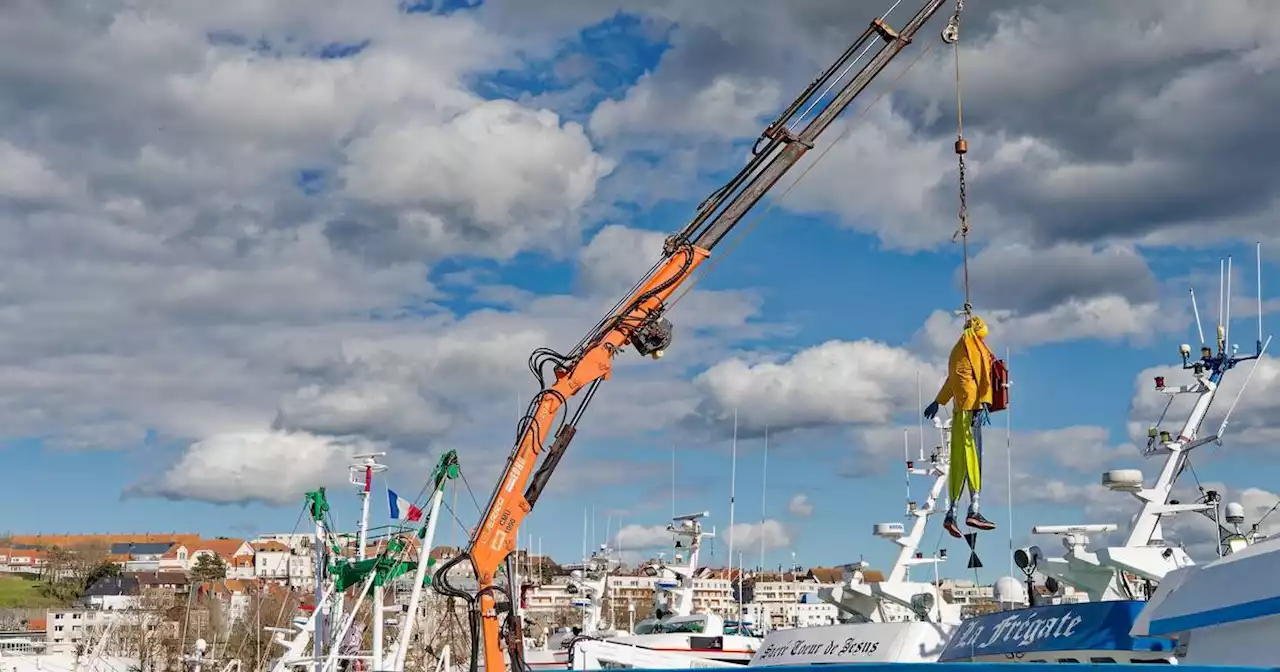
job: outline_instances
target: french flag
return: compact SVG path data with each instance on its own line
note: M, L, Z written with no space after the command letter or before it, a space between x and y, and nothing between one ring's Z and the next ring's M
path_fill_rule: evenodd
M388 494L391 519L414 522L422 519L423 515L423 511L411 502L399 496L395 492L388 489Z

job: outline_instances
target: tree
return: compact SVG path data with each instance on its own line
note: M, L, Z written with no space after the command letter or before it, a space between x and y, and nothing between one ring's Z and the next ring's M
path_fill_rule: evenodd
M241 669L248 670L265 669L270 661L282 653L278 644L273 643L273 635L265 628L289 628L300 604L299 595L289 590L260 584L250 596L250 603L240 619L232 623L224 647L225 657L233 657L241 661Z
M122 572L121 567L117 564L108 560L103 560L88 570L82 580L83 590L86 590L94 585L99 581L106 578L112 578L120 576Z
M226 578L227 572L226 563L218 556L208 553L199 555L194 566L190 572L191 579L196 582L205 582L218 581Z
M541 557L534 561L531 573L533 579L542 585L550 584L555 576L564 575L568 572L548 557Z
M71 601L81 596L88 587L105 576L115 576L120 574L120 568L109 560L108 548L102 544L92 543L69 548L54 546L46 549L46 562L40 573L44 583L40 590L45 596L65 602Z

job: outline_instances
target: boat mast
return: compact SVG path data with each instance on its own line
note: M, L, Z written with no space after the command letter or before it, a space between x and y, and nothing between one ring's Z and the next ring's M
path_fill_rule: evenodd
M736 448L738 429L738 413L735 407L733 429L731 467L731 484L729 508L728 564L730 577L732 573L734 554L734 543L735 539L734 528L736 477L736 458L737 452Z
M309 504L309 511L314 523L314 534L313 543L315 567L314 565L315 601L313 612L313 628L312 640L316 670L324 658L324 646L326 639L326 625L324 581L326 577L326 556L327 536L325 519L330 509L323 486L316 490L305 494Z

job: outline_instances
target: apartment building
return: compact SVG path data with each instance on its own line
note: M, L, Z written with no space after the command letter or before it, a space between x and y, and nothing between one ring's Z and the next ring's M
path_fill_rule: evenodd
M811 574L797 576L792 574L757 579L744 586L744 617L749 617L754 623L771 629L786 627L804 627L835 624L839 613L835 606L821 601L817 595L819 590L833 584L820 582ZM748 604L752 606L749 610L745 608Z
M73 645L82 644L88 647L97 639L112 620L125 617L128 612L123 610L107 610L78 607L66 609L51 610L46 613L46 639L49 644L66 644Z

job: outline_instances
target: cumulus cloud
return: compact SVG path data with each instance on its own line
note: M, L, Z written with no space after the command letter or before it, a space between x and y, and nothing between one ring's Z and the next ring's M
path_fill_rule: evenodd
M576 215L594 193L597 183L613 169L613 162L596 154L582 127L575 123L564 124L551 110L531 110L509 101L483 101L440 124L414 117L382 122L347 148L348 161L339 172L346 197L394 211L385 229L346 219L333 222L329 233L347 247L367 248L369 235L386 238L385 253L392 258L441 257L469 252L506 259L522 249L556 250L575 228Z
M620 225L603 227L579 254L580 237L602 211L703 191L701 177L741 162L744 149L721 151L747 138L883 7L811 0L783 8L657 2L554 0L532 8L499 0L471 12L404 15L394 2L331 1L323 13L298 0L153 3L144 8L112 0L93 3L18 3L0 30L8 104L0 108L0 218L11 232L0 244L0 284L5 291L0 369L11 383L0 407L11 434L38 436L59 447L125 448L150 435L189 447L171 469L134 492L232 501L202 478L213 458L232 466L286 446L337 464L350 441L383 440L418 451L447 440L478 447L477 464L505 451L512 428L475 419L515 416L531 390L523 359L534 346L572 344L652 261L661 235ZM1205 18L1178 5L1008 3L997 0L967 20L966 124L976 242L993 246L974 259L976 292L989 309L996 338L1027 345L1081 338L1129 338L1151 326L1159 301L1135 248L1248 234L1274 237L1275 181L1276 25L1266 4L1239 3ZM937 380L930 357L872 341L826 343L788 357L731 352L732 344L767 333L754 291L693 292L673 310L679 341L661 365L619 359L633 381L598 400L584 432L648 431L696 415L722 424L737 407L748 431L886 422L900 405L914 406L915 373ZM905 249L945 244L956 224L947 67L940 52L926 58L861 121L842 120L826 138L850 131L788 203L793 208L835 213L841 223ZM594 109L561 114L527 96L516 104L471 89L483 74L554 54L577 28L621 10L635 13L670 46L657 68ZM526 288L496 285L499 271L428 282L443 258L505 262L527 250L578 262L578 296L534 296ZM1270 407L1247 396L1232 427L1242 441L1265 442ZM954 342L955 320L938 313L921 334L940 349ZM467 299L493 307L469 314L450 308ZM1276 375L1265 362L1253 384L1265 388ZM270 501L252 486L245 497Z
M788 512L794 516L805 517L812 515L814 506L810 503L807 495L802 493L796 495L791 498L788 504Z
M990 343L999 351L1006 347L1018 348L1086 339L1148 341L1153 334L1181 328L1184 312L1161 303L1161 287L1145 259L1131 247L1122 245L1095 246L1064 244L1041 248L1016 243L985 248L970 261L970 283L975 312L988 321L991 329ZM953 346L962 326L962 318L945 311L933 311L916 337L930 352L947 352ZM956 287L962 286L962 268L955 272Z
M614 546L623 551L641 551L672 547L674 536L664 525L647 526L634 524L629 524L619 529L614 538Z
M835 424L884 422L908 403L915 405L917 371L925 381L942 379L938 368L905 350L869 340L833 341L800 351L789 358L757 361L736 357L717 364L698 376L694 382L705 396L701 411L704 416L717 422L731 421L737 408L740 427L751 433L769 427L780 431Z
M717 538L720 543L727 545L732 537L735 550L752 549L758 550L763 542L765 550L770 550L788 547L792 542L791 533L785 524L773 519L767 519L760 523L736 523L731 528L719 532ZM634 558L644 554L653 555L658 551L673 548L673 534L663 525L648 526L631 524L623 527L613 536L616 547L624 552L631 551Z
M128 494L184 499L197 499L217 503L261 502L279 505L298 502L302 493L319 485L332 485L341 482L353 455L371 450L373 445L362 439L339 439L300 432L247 432L214 436L197 442L188 447L174 465L154 479L133 486Z
M555 333L579 331L591 305L539 319L518 311L496 311L460 318L432 303L447 297L428 280L429 263L450 255L504 259L522 250L560 250L578 239L586 206L614 163L597 152L582 126L548 110L484 98L470 89L475 74L514 63L516 44L500 39L470 13L405 15L394 2L334 2L317 14L304 3L183 2L139 8L115 1L78 6L20 2L0 32L9 66L0 75L10 102L0 110L0 217L12 232L0 246L7 306L3 371L14 384L3 404L11 432L45 437L59 447L125 448L154 433L165 443L191 446L162 477L133 492L231 502L235 495L274 502L257 487L213 489L211 460L238 465L294 447L326 465L348 443L324 435L388 439L416 449L453 432L480 399L502 398L514 424L519 371L528 352ZM299 470L277 459L266 463L292 475ZM467 437L501 451L502 442Z
M1278 99L1276 18L1265 3L1240 2L1199 23L1187 3L1130 4L994 1L966 11L964 94L971 211L977 244L1013 240L1044 246L1059 242L1136 241L1164 245L1208 242L1223 235L1274 238L1274 215L1280 201L1274 181L1277 135L1267 120ZM669 28L663 61L618 102L602 107L600 128L631 123L650 135L678 136L707 127L704 116L690 113L690 102L721 90L713 99L738 104L719 106L704 101L699 110L716 110L716 131L748 141L761 130L747 121L769 98L734 99L729 81L755 81L760 91L798 92L885 8L884 4L810 0L781 7L689 7L669 2L558 0L533 12L502 0L487 8L487 19L523 33L585 25L622 9ZM864 97L865 102L891 87L894 92L851 126L838 122L820 142L831 143L847 126L848 132L786 206L835 212L846 226L873 233L892 246L916 248L944 245L956 227L956 163L950 147L955 133L953 76L948 50L920 51L943 19L940 15ZM916 55L923 58L892 88L887 82ZM1235 164L1249 176L1240 180L1217 168ZM901 23L909 9L897 8L888 21ZM1195 138L1184 138L1184 128L1200 128Z
M668 234L660 232L635 229L619 225L609 225L602 228L579 253L578 261L580 281L588 291L620 296L642 278L661 257L663 242Z
M590 127L594 134L607 137L622 134L647 134L676 131L682 133L730 139L758 130L765 115L772 113L780 106L782 96L779 83L772 79L731 74L717 76L696 91L676 92L656 88L649 76L642 77L620 100L605 100L591 114Z
M791 532L785 524L773 519L767 519L760 523L737 523L725 533L725 544L732 537L735 552L741 551L747 555L747 549L760 549L762 543L766 551L776 549L789 547L792 542ZM731 561L736 562L736 558Z

